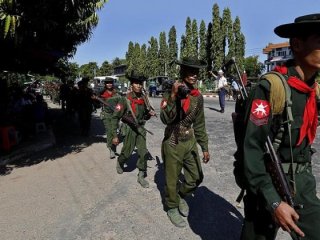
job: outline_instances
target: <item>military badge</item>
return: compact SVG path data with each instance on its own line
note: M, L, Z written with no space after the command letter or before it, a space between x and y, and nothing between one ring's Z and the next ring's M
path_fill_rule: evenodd
M259 126L264 125L268 123L268 119L270 114L270 104L268 101L259 99L255 99L252 103L250 114L250 119L255 125Z
M167 104L167 100L164 99L164 101L163 99L160 105L161 109L162 109L166 108Z
M123 105L119 103L115 106L115 111L119 112L120 111L123 109Z

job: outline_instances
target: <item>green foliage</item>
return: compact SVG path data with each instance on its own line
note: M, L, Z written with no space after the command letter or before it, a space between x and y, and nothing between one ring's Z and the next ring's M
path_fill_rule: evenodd
M251 56L244 59L244 67L246 71L248 77L257 77L261 74L264 69L264 65L260 62L258 62L258 57L260 56Z
M178 45L176 41L176 30L174 26L172 26L169 32L168 47L168 63L169 63L167 67L168 76L174 79L178 74L178 72L175 66L175 64L171 64L172 62L178 58Z

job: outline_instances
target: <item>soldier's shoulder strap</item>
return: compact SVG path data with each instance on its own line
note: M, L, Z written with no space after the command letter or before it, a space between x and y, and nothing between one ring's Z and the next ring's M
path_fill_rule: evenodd
M293 119L292 116L292 111L291 109L292 105L291 94L291 90L289 86L285 77L281 74L277 72L273 71L271 71L261 76L261 79L263 79L267 80L270 84L270 99L269 99L271 107L272 113L274 115L281 115L283 112L286 107L286 110L288 115L289 121Z

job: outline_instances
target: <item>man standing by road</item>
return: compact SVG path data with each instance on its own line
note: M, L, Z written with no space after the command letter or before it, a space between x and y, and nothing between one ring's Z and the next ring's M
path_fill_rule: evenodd
M116 101L115 110L111 118L111 120L112 144L117 145L119 144L119 139L117 135L117 130L120 119L130 118L130 122L126 122L127 124L126 133L122 149L119 157L118 157L116 169L118 174L122 174L124 169L124 165L130 158L136 146L138 155L137 168L139 169L138 178L138 183L144 188L148 188L149 184L145 177L147 170L148 151L146 145L146 132L143 127L149 118L155 115L155 111L148 111L142 92L143 83L146 79L144 77L132 75L128 77L131 83L132 92L128 93L127 97L119 97L111 98L109 102Z
M173 84L172 89L164 94L161 104L161 119L163 123L167 125L165 130L164 137L162 144L162 156L165 168L165 204L168 209L167 214L172 223L178 227L185 227L186 223L182 216L187 217L189 213L189 208L187 202L183 199L193 193L203 180L203 175L200 158L198 153L197 142L200 146L203 153L203 162L206 163L211 159L208 151L208 137L206 132L205 123L203 101L203 97L196 87L199 71L199 69L206 66L205 62L194 59L185 59L176 62L180 67L180 72L181 82L177 81ZM179 186L179 179L182 169L184 173L184 182Z
M253 101L244 141L244 172L248 185L247 192L244 200L245 206L245 220L241 240L256 239L275 239L279 227L290 233L293 239L301 239L315 240L320 239L320 201L316 195L316 187L315 178L312 172L311 156L314 151L311 147L316 135L317 123L317 111L315 91L315 77L320 68L320 14L313 14L296 18L294 23L277 26L274 31L278 36L290 39L290 44L294 59L288 61L284 66L274 68L286 78L291 91L293 121L291 125L283 123L284 129L279 147L277 152L286 176L293 190L293 201L298 207L294 208L284 201L277 190L279 186L273 184L271 174L266 170L265 159L266 154L265 144L267 137L274 138L277 121L275 121L270 110L270 103L272 94L270 84L264 79L260 80L252 97ZM257 111L264 113L257 117ZM281 116L283 122L287 116Z
M228 85L227 80L224 76L224 72L220 69L218 72L218 76L213 75L216 77L218 92L219 98L220 112L223 113L224 113L225 105L225 96L227 92L226 88Z

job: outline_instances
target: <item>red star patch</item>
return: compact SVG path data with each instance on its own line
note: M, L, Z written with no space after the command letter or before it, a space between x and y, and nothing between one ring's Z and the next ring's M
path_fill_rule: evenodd
M264 125L268 123L268 119L270 114L270 104L268 101L259 99L255 99L252 103L250 115L250 119L255 125L259 126Z
M165 99L163 99L160 105L161 109L162 109L166 108L167 104L167 100Z
M115 106L115 111L119 112L119 110L120 112L122 108L123 110L123 105L119 103Z

